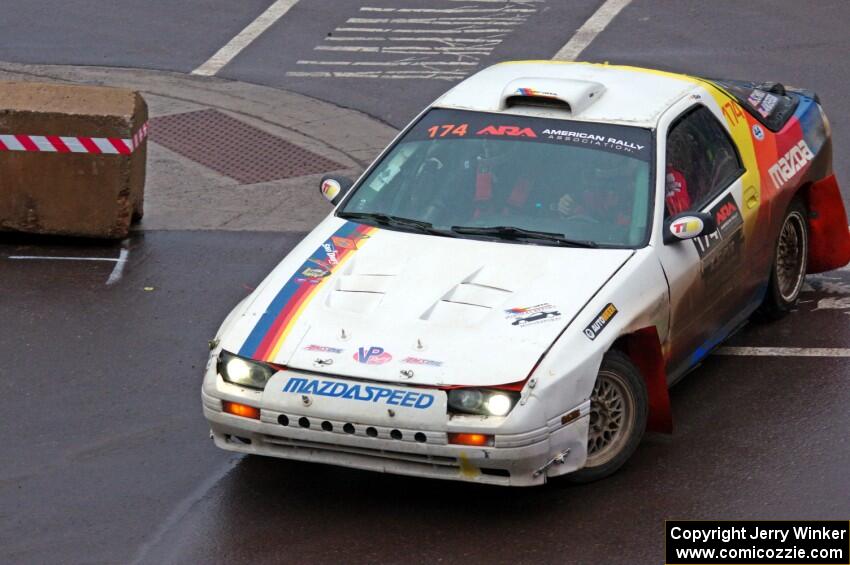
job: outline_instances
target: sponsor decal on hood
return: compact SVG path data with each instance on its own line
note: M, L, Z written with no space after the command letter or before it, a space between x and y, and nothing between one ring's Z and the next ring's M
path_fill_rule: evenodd
M304 262L293 277L283 285L246 339L239 351L238 355L269 362L274 359L288 334L300 315L330 277L341 265L357 251L377 228L361 224L346 222ZM328 273L317 278L310 276L320 273L313 265L321 265Z

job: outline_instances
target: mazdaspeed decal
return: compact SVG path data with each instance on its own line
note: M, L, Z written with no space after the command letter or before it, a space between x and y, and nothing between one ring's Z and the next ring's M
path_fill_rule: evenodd
M304 395L311 394L321 396L366 402L381 403L418 409L425 409L433 405L435 398L433 394L415 391L395 389L374 385L370 385L301 377L290 377L283 387L282 392Z
M379 229L372 226L350 222L346 222L305 261L282 287L252 330L239 351L239 355L253 359L265 361L273 360L304 309L337 269L362 246L364 240ZM315 278L320 271L327 274Z
M604 329L610 322L618 312L617 308L612 303L608 303L603 309L589 325L584 330L585 335L591 340L594 340Z

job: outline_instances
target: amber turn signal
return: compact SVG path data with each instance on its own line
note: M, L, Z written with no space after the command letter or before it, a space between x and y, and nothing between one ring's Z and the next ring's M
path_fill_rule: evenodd
M493 436L491 435L478 434L474 433L448 433L448 440L450 444L454 444L474 446L493 446Z
M227 413L242 417L260 420L260 410L254 407L238 403L226 401L223 401L223 411Z

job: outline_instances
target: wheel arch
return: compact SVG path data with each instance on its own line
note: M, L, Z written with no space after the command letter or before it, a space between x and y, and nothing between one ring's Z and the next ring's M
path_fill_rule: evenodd
M625 354L638 369L646 384L648 401L648 416L646 429L653 432L672 433L672 414L666 375L666 366L658 332L656 326L648 326L618 337L611 347Z

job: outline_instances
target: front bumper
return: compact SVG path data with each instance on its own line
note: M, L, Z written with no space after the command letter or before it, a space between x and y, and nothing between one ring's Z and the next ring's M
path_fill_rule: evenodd
M580 469L585 463L588 421L587 406L582 407L580 417L563 426L560 415L523 433L500 433L498 428L457 427L448 421L438 429L431 425L422 428L387 426L384 422L331 418L326 415L316 417L315 412L265 403L259 393L247 398L234 395L235 391L251 392L224 382L215 374L214 365L212 371L208 370L202 394L203 410L216 445L225 450L405 475L511 486L528 486L542 484L549 477ZM492 448L448 444L448 432L492 433L495 439ZM223 412L222 400L241 402L260 408L260 421Z

